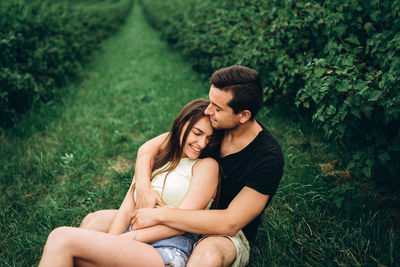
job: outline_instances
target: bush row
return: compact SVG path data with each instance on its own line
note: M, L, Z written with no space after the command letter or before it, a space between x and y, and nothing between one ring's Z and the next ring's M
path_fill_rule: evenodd
M46 101L52 98L60 86L70 77L80 73L82 63L93 50L99 47L99 43L113 32L123 23L131 8L132 0L96 0L74 1L60 0L56 1L20 0L2 0L0 4L0 120L3 124L13 122L18 114L26 111L34 101Z
M398 179L399 168L395 164L400 158L400 133L399 129L400 95L400 0L347 1L333 0L320 1L292 0L249 0L243 1L221 0L217 1L173 0L169 1L155 0L143 0L144 11L150 23L161 31L162 36L180 50L190 61L196 70L209 74L215 69L234 64L250 66L261 71L264 86L266 104L274 103L296 107L302 115L312 120L315 125L322 130L326 137L336 141L341 146L349 148L352 152L346 162L347 166L358 177L375 177L390 183Z

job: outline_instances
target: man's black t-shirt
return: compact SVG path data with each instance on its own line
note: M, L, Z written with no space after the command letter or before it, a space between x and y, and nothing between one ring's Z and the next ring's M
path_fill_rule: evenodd
M269 200L266 206L267 207L277 189L283 173L283 165L284 163L282 151L278 143L266 129L259 123L264 128L252 142L240 151L222 158L219 160L223 170L219 203L218 205L220 209L224 209L228 207L230 203L241 190L246 186L251 188L263 194L269 195ZM256 236L258 227L261 221L261 214L246 226L243 231L249 241L253 241Z

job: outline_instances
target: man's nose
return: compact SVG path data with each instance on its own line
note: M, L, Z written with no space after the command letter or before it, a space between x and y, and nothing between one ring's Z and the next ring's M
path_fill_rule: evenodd
M212 109L211 104L209 104L204 112L204 114L208 116L212 115Z

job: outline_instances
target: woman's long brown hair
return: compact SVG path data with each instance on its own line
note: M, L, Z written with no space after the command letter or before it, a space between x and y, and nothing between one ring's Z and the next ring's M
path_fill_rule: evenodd
M153 173L151 178L153 178L157 175L162 173L167 172L166 176L177 167L182 155L184 145L186 142L187 137L191 130L194 124L198 122L202 118L207 115L203 114L210 102L203 99L197 99L184 106L183 108L174 121L170 131L165 141L166 143L165 148L160 151L155 157L154 164L152 169ZM200 156L201 158L213 156L216 160L219 156L219 146L223 136L223 132L219 131L213 130L213 134L209 143L205 149L204 148ZM180 139L181 134L184 127L187 122L189 122L187 127L183 135L182 142ZM165 186L166 177L163 181Z

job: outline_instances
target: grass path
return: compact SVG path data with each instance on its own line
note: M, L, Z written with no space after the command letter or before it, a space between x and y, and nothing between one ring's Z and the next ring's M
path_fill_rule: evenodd
M69 85L67 89L68 93L61 106L51 104L45 105L27 118L17 129L3 132L1 138L1 234L0 265L32 266L37 261L47 235L52 228L61 225L77 225L85 213L102 208L117 208L126 190L133 173L133 165L137 148L145 141L167 130L180 108L190 100L200 97L208 97L207 81L200 79L177 53L169 50L166 43L160 41L157 34L145 21L138 7L134 9L126 24L116 35L103 43L102 50L94 54L92 62L85 68L84 78L81 82Z
M0 266L31 266L37 264L47 236L53 228L63 225L78 225L85 214L94 210L118 207L131 180L136 151L143 142L167 130L181 107L190 100L201 97L206 98L208 91L207 79L194 72L178 53L170 50L143 18L140 8L136 6L123 28L114 36L103 43L102 50L95 53L91 62L85 69L82 80L66 87L67 94L61 103L44 105L28 116L17 128L0 132ZM323 176L318 169L318 164L332 161L337 157L328 146L318 141L311 131L284 118L278 113L264 108L258 118L267 126L282 145L285 156L285 174L278 192L266 213L252 255L251 266L319 265L329 263L333 265L356 265L360 263L379 263L390 265L399 253L395 246L398 237L393 234L392 225L385 223L388 215L377 210L351 205L358 198L347 193L354 189L348 184L344 183L336 187L337 180Z

